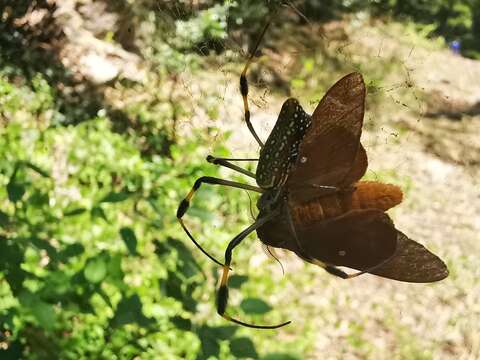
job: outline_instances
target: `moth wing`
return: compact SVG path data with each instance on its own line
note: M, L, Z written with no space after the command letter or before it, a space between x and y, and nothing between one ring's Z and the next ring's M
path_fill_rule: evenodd
M298 230L299 239L308 256L331 265L348 267L353 269L364 270L371 268L390 258L395 252L397 244L397 232L388 216L383 211L372 209L365 210L352 210L340 216L313 224Z
M385 213L375 210L353 210L344 215L309 227L301 231L301 241L310 256L321 261L338 266L343 266L362 271L379 264L390 257L390 260L369 272L375 275L399 281L417 283L427 283L442 280L448 276L448 269L442 260L419 243L412 240L395 228L389 217Z
M421 283L426 283L438 281L447 277L449 273L448 268L442 260L419 243L410 239L404 234L397 230L397 248L395 256L391 260L372 271L371 273L383 277L406 282Z
M287 181L288 187L291 191L293 200L301 201L310 199L310 185L322 185L342 187L349 186L362 177L366 170L368 163L366 153L360 142L365 106L365 100L366 90L362 75L358 73L351 73L341 79L329 89L320 102L312 115L312 123L302 140L296 162L291 171Z

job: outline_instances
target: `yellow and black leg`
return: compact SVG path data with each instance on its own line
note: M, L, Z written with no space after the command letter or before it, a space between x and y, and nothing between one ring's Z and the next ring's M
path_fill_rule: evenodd
M327 264L316 259L313 259L309 261L321 267L330 274L339 277L343 279L350 279L356 277L365 273L369 271L362 271L352 274L348 274L340 269L332 265L328 264Z
M207 162L217 165L226 167L241 173L252 178L256 179L256 178L255 174L234 164L233 164L229 161L258 161L258 159L254 159L246 158L242 159L224 158L220 158L209 155L206 157Z
M275 329L289 324L292 321L289 321L275 325L260 325L250 324L233 318L226 314L226 309L228 301L228 277L232 256L233 249L246 237L252 232L276 216L278 216L278 212L272 212L271 214L259 219L234 238L229 244L225 253L225 263L223 266L223 271L220 285L217 296L217 313L227 320L228 320L240 325L252 328L263 329Z
M396 254L394 254L382 261L376 265L369 268L352 274L348 274L337 267L330 264L327 264L319 260L315 259L306 259L310 262L319 266L323 268L330 274L339 277L343 279L349 279L357 277L366 273L370 273L370 272L375 270L391 260Z
M236 188L259 192L263 192L263 190L258 187L246 184L212 177L205 176L196 180L191 190L185 198L181 202L177 210L177 219L184 230L188 236L197 247L208 257L213 261L222 267L224 265L221 263L204 250L200 244L196 241L187 228L184 223L182 218L185 214L190 206L190 202L193 196L203 183L207 184L216 185L221 185Z
M251 53L249 58L241 74L240 79L240 90L243 100L245 121L249 130L259 145L263 148L263 143L258 136L251 123L250 118L250 113L248 101L248 82L246 77L248 69L253 60L254 57L258 49L260 43L265 34L265 33L271 23L269 21L265 26L252 52Z

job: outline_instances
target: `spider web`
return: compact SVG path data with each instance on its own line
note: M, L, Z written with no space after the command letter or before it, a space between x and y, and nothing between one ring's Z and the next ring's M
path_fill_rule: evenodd
M260 47L259 55L249 71L250 103L253 124L262 139L266 139L278 115L282 103L289 95L297 98L310 114L327 89L344 75L352 71L362 72L367 86L367 102L362 140L369 157L368 178L399 185L406 194L404 204L394 209L392 215L398 228L449 260L449 267L453 263L466 264L462 259L468 248L478 248L475 214L480 209L470 201L478 197L478 168L479 154L477 98L473 94L480 93L467 79L480 78L480 67L438 48L428 46L413 33L357 15L319 25L308 19L308 15L287 8L279 11ZM259 149L244 123L242 101L238 88L238 78L248 55L248 47L257 37L248 29L239 29L221 41L222 52L205 56L207 66L197 73L185 68L182 86L195 108L194 116L182 119L179 129L188 135L195 129L204 129L209 136L211 154L220 145L228 148L232 157L256 157ZM411 304L421 300L424 304L439 306L438 298L455 288L468 294L472 285L462 285L455 278L447 285L439 285L434 295L420 294L418 289L402 287L403 305L396 302L395 295L379 295L379 309L388 301L411 311ZM378 283L373 281L360 286L347 284L349 296L366 299L377 289ZM331 287L322 279L321 290L326 307L331 299L343 296L338 283ZM280 252L278 257L288 273L303 266L287 258ZM460 305L452 310L443 307L442 317L457 316L466 320ZM418 326L425 327L430 321L424 312L425 306L419 306ZM316 349L333 352L331 337L325 337L324 348L319 340ZM265 259L261 252L248 261L256 269ZM245 195L244 217L249 219L252 201ZM273 259L270 264L273 276L280 276L278 265ZM391 294L398 294L398 284L392 284ZM317 290L312 301L321 307ZM209 113L204 109L214 106L216 114ZM446 330L456 326L442 321ZM465 69L462 73L448 69L449 64L452 68ZM342 317L353 312L345 308ZM459 347L465 346L465 341L459 340ZM368 333L382 333L375 328ZM232 178L229 170L224 176ZM456 144L449 150L450 141ZM460 270L468 265L457 265ZM352 302L344 300L349 307Z
M395 25L374 21L361 14L352 14L341 19L320 24L310 20L298 8L284 7L275 16L247 76L250 87L249 101L253 124L261 139L265 140L274 125L283 102L289 95L297 98L310 114L327 89L341 77L354 70L363 73L367 88L367 102L362 140L368 154L370 163L366 178L398 184L407 190L416 186L416 182L421 176L420 183L439 182L452 176L456 165L464 167L473 180L478 159L468 147L456 146L450 151L441 145L446 141L459 143L467 138L462 135L453 136L463 125L452 123L452 116L474 116L475 97L470 99L471 108L449 97L450 87L443 85L445 77L432 66L432 58L460 60L436 48L430 48L413 32L404 32ZM204 129L208 134L210 154L220 146L226 147L231 157L257 157L258 147L243 121L243 107L238 88L239 75L247 59L249 48L255 41L261 31L260 25L256 31L242 27L228 33L227 37L216 42L216 51L201 50L206 65L199 71L192 71L186 66L181 75L181 92L190 98L193 113L179 122L179 130L184 137L197 129ZM180 17L176 11L162 9L163 16L169 16L173 24ZM445 128L440 139L430 131L439 126ZM469 144L477 149L480 144L471 137ZM461 134L471 132L471 126ZM245 206L246 217L250 210ZM225 172L225 176L231 176L231 172ZM454 81L451 74L448 81ZM455 99L462 97L459 92Z

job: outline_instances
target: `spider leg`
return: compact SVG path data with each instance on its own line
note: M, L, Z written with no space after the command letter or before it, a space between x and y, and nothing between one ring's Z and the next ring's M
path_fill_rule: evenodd
M215 185L220 185L254 191L263 192L263 190L255 186L227 180L211 177L205 176L196 180L191 190L185 198L181 202L177 210L177 219L184 230L188 236L197 247L208 257L213 261L222 267L224 265L221 263L203 249L201 245L196 241L187 228L184 223L182 217L184 216L190 205L190 201L195 193L200 187L202 183L210 184Z
M246 237L252 232L279 214L277 210L268 215L258 219L234 238L227 247L225 254L225 263L223 266L223 272L220 286L218 290L217 301L217 312L224 318L237 324L252 328L265 329L274 329L287 325L292 321L289 321L275 325L258 325L246 323L231 317L225 313L228 301L228 275L229 273L233 249Z
M395 251L391 256L386 259L382 261L376 265L364 270L356 272L357 273L348 274L337 267L333 266L334 265L327 264L317 259L312 259L306 260L312 263L321 267L330 274L339 277L343 279L350 279L368 273L375 270L391 260L396 255Z
M287 218L288 223L290 228L290 230L295 240L297 245L303 256L307 257L306 253L301 244L298 238L297 234L289 206L286 203L285 207Z
M264 146L263 142L261 141L251 123L250 118L250 113L248 101L248 82L246 76L249 67L253 59L262 39L263 39L264 35L270 24L269 21L265 26L260 36L257 41L253 50L251 53L249 58L241 74L240 79L240 91L243 99L244 111L245 122L246 122L248 128L260 147Z
M255 174L236 165L231 163L230 161L258 161L258 159L233 159L219 158L208 155L206 159L207 161L208 162L213 164L223 166L232 169L252 178L256 179L256 178Z
M215 159L219 159L229 161L257 161L260 159L256 158L220 158L214 157L210 155L207 158L207 162L208 160L208 158Z

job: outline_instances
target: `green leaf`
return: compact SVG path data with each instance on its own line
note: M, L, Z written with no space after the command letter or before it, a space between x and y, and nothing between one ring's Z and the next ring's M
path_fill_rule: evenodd
M64 213L64 215L65 217L74 216L81 214L87 211L86 210L85 208L74 208L76 209L69 210Z
M52 305L45 302L41 300L37 294L26 291L22 291L18 296L20 302L24 307L28 308L41 326L45 329L50 330L54 327L56 319L56 315Z
M19 239L7 239L6 237L0 236L0 269L6 272L4 276L15 296L23 290L23 283L28 274L21 266L24 260L24 249L20 248L16 241Z
M237 358L258 358L258 355L256 351L255 347L253 343L249 338L245 337L240 337L230 340L230 350L233 355Z
M33 245L38 249L42 249L45 250L50 257L55 258L57 254L57 252L56 248L51 245L48 240L43 239L33 236L30 240Z
M126 324L135 323L139 324L141 326L147 326L153 322L153 320L145 316L142 311L142 304L139 295L135 294L127 298L123 297L117 306L114 317L111 321L113 327L118 327L122 326Z
M33 188L32 193L28 200L29 205L33 205L33 207L37 207L48 206L49 201L49 197L48 193L42 191L37 189Z
M9 217L8 214L0 210L0 226L4 227L8 225L9 221Z
M93 283L98 283L104 279L107 273L107 267L105 262L103 258L99 256L99 258L89 260L84 270L85 278L89 281Z
M128 197L132 195L132 193L123 191L119 192L111 192L104 197L99 203L115 203L124 201L129 198Z
M23 185L14 183L15 182L10 181L7 185L7 189L8 197L10 201L15 203L22 199L23 195L24 195L26 190L24 186Z
M28 273L20 267L20 264L16 265L15 263L15 265L11 265L5 277L11 289L13 294L16 295L21 291L23 290L23 283L27 277Z
M244 275L241 275L235 274L231 276L230 275L228 282L230 288L234 288L236 289L240 288L243 284L244 283L248 280L248 276Z
M120 234L125 244L131 255L137 255L136 246L137 248L137 240L136 236L134 232L131 228L127 227L124 227L120 229Z
M117 281L117 287L120 287L124 285L123 282L124 273L122 269L122 257L120 254L116 254L111 256L108 265L107 269L109 276L113 280Z
M257 298L247 298L241 302L240 306L243 311L248 314L264 314L268 312L272 309L272 307L262 300Z
M167 279L165 288L166 292L166 296L171 297L177 300L182 302L184 298L182 290L180 284L181 284L180 280L176 277L169 276L169 278Z
M219 358L220 350L219 340L214 332L210 327L206 326L202 326L199 330L199 336L201 343L201 347L202 351L196 359L207 359L212 356L215 358Z
M166 246L157 242L156 247L156 251L157 255L171 254L173 247L176 251L178 256L177 267L178 272L183 276L185 280L191 280L198 272L202 272L201 268L193 256L190 249L185 246L181 241L172 238L168 238L167 243L168 246Z
M168 255L170 252L170 247L165 244L164 242L160 242L159 240L155 239L153 242L155 249L154 251L156 255L160 257L161 256Z
M231 325L226 325L222 326L219 326L210 328L213 333L214 333L215 337L219 339L220 340L227 340L231 338L235 333L238 328L237 326Z
M47 178L50 177L48 173L32 163L27 161L23 161L22 163L27 167L36 172L40 175Z
M53 306L42 301L38 300L33 303L31 309L32 313L43 328L48 330L52 330L55 324L56 319L56 315Z
M181 330L187 331L191 330L192 326L192 325L191 321L180 316L175 316L171 318L170 319L170 320L175 327Z
M59 253L59 257L61 261L65 261L69 258L80 255L81 254L85 251L84 245L77 243L68 245L64 250L63 250Z
M108 220L104 211L101 207L97 206L92 208L91 213L92 218L96 218L99 217L106 221L108 221Z

